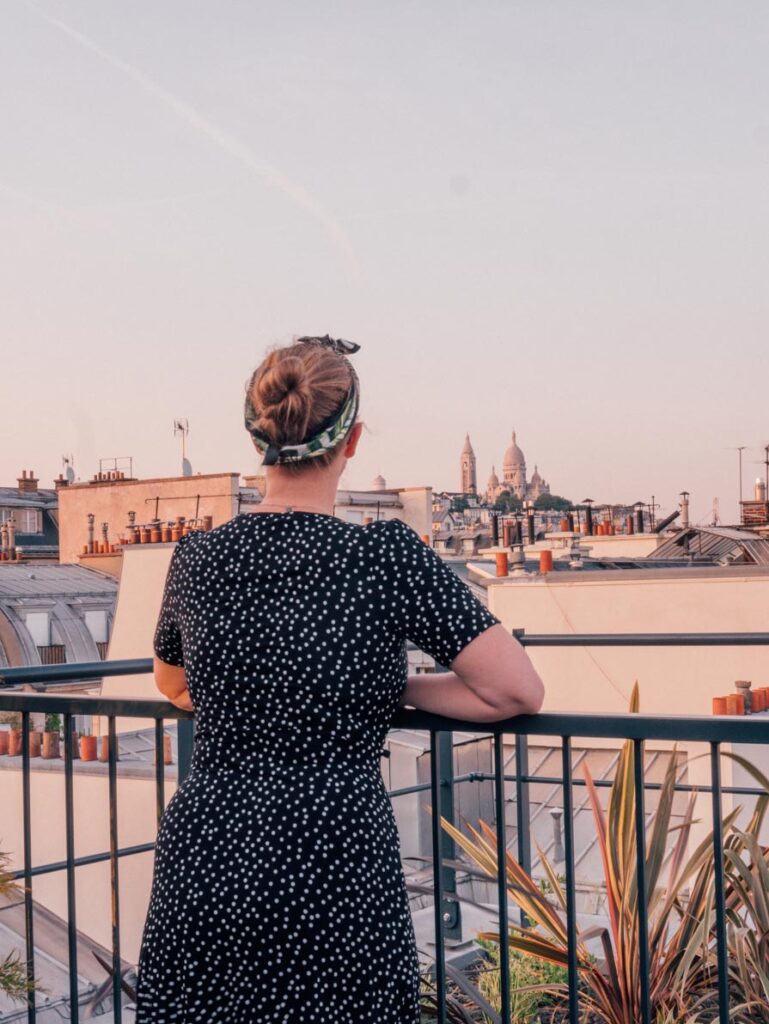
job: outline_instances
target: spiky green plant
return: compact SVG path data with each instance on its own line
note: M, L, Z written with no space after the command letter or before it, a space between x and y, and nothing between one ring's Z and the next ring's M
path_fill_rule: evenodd
M717 972L714 950L714 878L712 832L687 856L692 827L695 797L692 793L681 825L672 826L677 766L675 749L667 767L645 853L651 996L654 1015L664 1020L688 1021L712 1000ZM584 768L589 802L593 813L603 867L610 927L578 934L576 956L581 985L580 1005L586 1015L608 1024L636 1024L640 1018L640 967L638 953L638 902L635 837L635 793L632 741L623 745L605 814L588 768ZM565 968L568 964L567 931L565 922L566 896L557 875L545 854L538 852L555 901L551 903L542 893L537 883L506 850L504 860L509 895L533 924L529 927L510 925L508 940L512 950ZM442 816L441 824L460 847L492 880L497 878L498 858L495 830L480 820L480 832L468 824L469 837ZM600 966L589 955L585 941L596 934L600 938L605 962ZM723 834L731 845L735 821L741 809L737 808L723 819ZM758 810L747 832L754 836L763 813ZM631 701L630 713L638 712L638 689L636 685ZM501 941L497 932L479 932L479 938Z
M26 966L18 951L13 951L0 960L0 990L12 999L18 1001L24 1001L33 986L27 980ZM8 873L9 859L6 854L0 853L0 896L16 896L21 889Z

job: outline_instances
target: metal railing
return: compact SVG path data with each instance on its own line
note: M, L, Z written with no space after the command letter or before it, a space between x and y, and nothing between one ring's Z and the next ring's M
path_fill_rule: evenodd
M526 872L531 871L531 837L529 827L529 785L549 781L563 786L563 802L569 1021L579 1022L579 1004L573 790L581 781L573 778L572 741L576 738L632 741L636 802L634 818L639 891L646 893L646 818L643 793L659 787L644 777L644 745L646 741L707 743L710 755L711 786L679 786L675 788L710 793L712 805L719 1019L729 1020L729 977L727 957L722 798L725 792L761 795L759 788L721 786L720 747L722 743L769 744L769 718L547 713L479 724L401 707L392 719L391 728L429 731L430 782L390 791L390 798L429 789L432 808L432 849L437 1021L447 1024L446 986L445 915L451 913L443 895L454 887L454 870L443 863L454 856L453 839L441 830L441 816L451 821L453 785L482 778L493 780L497 849L506 850L505 783L512 780L516 791L517 859ZM122 1024L119 859L154 849L154 842L120 848L118 842L116 717L154 720L156 817L159 824L165 806L163 724L167 718L178 722L178 779L181 783L189 770L194 739L194 716L165 701L20 692L9 688L22 683L49 684L152 672L151 658L0 670L0 711L18 711L22 718L22 754L23 867L13 876L24 883L26 964L29 981L35 980L35 959L32 880L36 877L58 871L66 872L70 1020L76 1024L80 1021L77 959L76 868L104 861L110 861L113 1011L115 1024ZM66 860L35 866L31 839L30 716L36 711L58 712L63 716ZM94 713L108 718L109 851L75 857L73 715ZM769 633L567 635L535 636L516 631L521 643L529 647L644 646L769 646ZM493 739L493 772L454 777L451 753L453 731L487 733ZM534 736L560 739L561 777L543 777L529 772L528 739ZM646 901L640 899L638 919L642 1024L652 1024ZM500 942L501 1023L510 1024L510 951L507 942ZM504 857L500 857L496 882L500 936L508 933L508 899ZM504 772L503 736L515 736L515 773ZM27 998L27 1024L38 1020L34 989Z

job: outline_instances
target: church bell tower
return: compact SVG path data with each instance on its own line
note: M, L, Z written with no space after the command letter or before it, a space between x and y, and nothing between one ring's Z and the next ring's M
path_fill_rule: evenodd
M469 437L468 433L461 454L461 492L467 494L477 494L476 459Z

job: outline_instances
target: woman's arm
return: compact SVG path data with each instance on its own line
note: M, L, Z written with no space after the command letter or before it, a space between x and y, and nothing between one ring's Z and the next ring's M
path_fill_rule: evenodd
M153 663L155 682L158 689L171 703L184 710L193 711L194 709L187 686L186 675L184 667L169 664L161 660L155 654Z
M501 624L496 624L481 633L462 649L451 663L451 672L410 676L401 702L423 710L471 721L498 721L521 714L536 714L541 708L544 697L544 688L540 677L522 646Z
M400 706L410 706L429 712L476 722L500 720L500 709L488 703L467 687L455 672L409 675L406 687L400 702Z

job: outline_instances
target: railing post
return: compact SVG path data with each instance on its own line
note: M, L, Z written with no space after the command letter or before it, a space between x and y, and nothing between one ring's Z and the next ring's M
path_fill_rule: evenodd
M33 985L35 980L34 911L32 891L31 807L30 751L29 749L30 713L25 711L22 715L22 770L23 804L24 892L26 963L27 984ZM27 995L27 1024L36 1024L36 996L34 988L30 988Z
M645 794L644 749L643 740L633 740L634 768L636 865L636 882L638 917L638 927L641 1024L652 1024L652 1014L650 990L650 972L648 910L648 895L646 870Z
M456 896L456 870L443 864L444 859L454 860L456 856L455 842L445 829L441 828L441 858L442 892L441 907L444 937L461 940L461 924L460 905L457 899L445 899L447 894ZM449 823L454 824L454 800L453 733L441 731L436 734L439 774L441 790L441 814Z
M724 856L722 810L720 758L720 745L714 741L711 745L711 782L712 794L714 875L717 961L718 965L718 983L719 1021L729 1021L729 1013L728 954L726 924Z
M79 983L77 965L76 889L75 884L74 804L73 773L73 722L71 713L65 713L64 718L65 748L64 774L65 792L65 819L67 910L69 992L70 996L70 1019L73 1024L79 1024Z
M570 1024L579 1024L579 985L577 948L578 934L577 920L573 806L572 779L572 756L571 737L563 736L562 741L563 794L567 911L569 1018Z
M499 907L500 967L501 1024L510 1024L511 1015L510 984L510 956L508 910L506 863L507 848L506 811L504 770L504 734L498 731L494 736L494 788L496 821L498 903Z
M528 776L529 772L529 759L528 736L521 734L515 734L516 777L515 781L516 795L517 854L519 864L527 874L531 873L530 799ZM520 914L520 923L522 927L528 927L530 923L527 915L521 909Z
M192 758L194 742L194 719L190 718L177 719L177 746L178 774L177 778L178 786L182 783L189 773Z
M430 733L431 828L432 846L435 950L436 1016L437 1024L447 1024L445 952L444 947L444 926L442 908L441 836L442 792L438 760L438 732L431 728Z
M117 783L117 738L114 714L108 717L108 783L109 805L110 863L113 990L113 1024L122 1024L122 965L120 949L120 898L118 855L119 845L118 838Z

